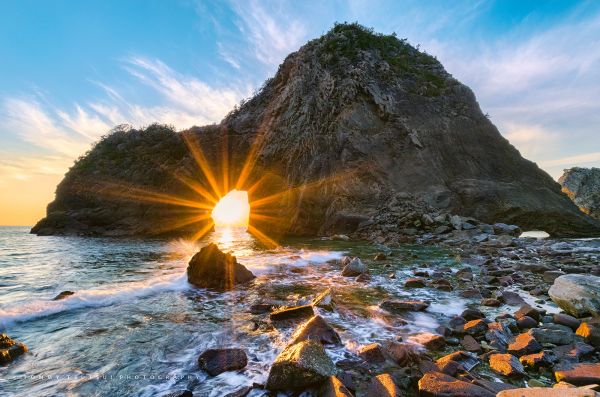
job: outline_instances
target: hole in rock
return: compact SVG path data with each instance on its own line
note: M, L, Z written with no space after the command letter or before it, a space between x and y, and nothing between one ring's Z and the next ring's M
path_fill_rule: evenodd
M247 227L248 225L250 210L250 206L248 198L248 193L244 191L233 190L221 198L212 211L212 217L216 227Z

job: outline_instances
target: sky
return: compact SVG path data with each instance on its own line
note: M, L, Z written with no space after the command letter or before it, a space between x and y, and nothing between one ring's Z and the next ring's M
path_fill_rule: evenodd
M510 142L524 155L557 179L564 168L600 166L600 1L451 1L343 0L318 1L106 0L63 1L1 0L0 5L0 225L31 225L44 215L46 204L53 199L55 188L75 159L84 154L98 139L116 125L126 123L138 128L155 122L171 124L178 129L218 122L240 101L251 96L264 80L273 75L287 54L298 49L303 43L328 31L335 22L357 22L383 33L394 33L438 58L452 75L473 89L482 109Z

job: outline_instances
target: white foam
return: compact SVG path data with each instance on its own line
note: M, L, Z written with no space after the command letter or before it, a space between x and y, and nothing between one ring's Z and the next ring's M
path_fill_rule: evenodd
M189 288L186 275L176 274L157 277L141 282L133 282L114 285L110 288L75 291L75 294L60 300L35 300L15 303L0 308L0 324L4 326L11 323L26 321L66 311L89 307L100 307L147 296L166 291L177 291Z
M256 275L267 274L270 270L283 265L301 267L324 263L330 260L338 260L344 257L344 252L323 250L313 251L280 249L274 252L268 252L263 254L248 256L248 257L241 255L237 257L238 261L249 269Z

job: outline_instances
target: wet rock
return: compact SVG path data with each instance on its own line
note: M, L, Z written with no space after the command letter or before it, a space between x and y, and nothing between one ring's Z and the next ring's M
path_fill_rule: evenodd
M393 378L388 374L381 374L371 379L371 380L363 397L400 397L405 396L398 387L395 382Z
M355 277L367 272L367 268L361 260L357 257L355 257L343 268L342 272L342 276L347 277Z
M582 358L592 354L594 351L594 347L582 342L578 342L571 345L566 345L554 347L552 351L562 362L578 362Z
M27 345L16 341L12 339L6 334L0 334L0 365L8 364L15 359L28 351Z
M404 286L407 288L420 288L425 287L425 281L419 278L410 278L405 281Z
M500 296L505 303L512 306L518 306L522 305L526 303L524 299L518 294L514 292L505 290L500 293Z
M277 309L270 313L270 317L271 321L280 321L296 319L309 318L314 315L314 311L312 305L303 305L301 306L289 307L285 307Z
M553 321L554 323L562 325L567 326L572 329L575 330L580 326L581 322L581 321L574 317L563 313L553 314Z
M536 327L538 325L538 321L534 320L534 319L528 316L523 316L519 318L518 317L517 324L520 330L527 329L528 329Z
M590 275L576 274L567 274L557 278L548 293L552 300L567 313L576 317L582 317L589 314L594 315L600 315L600 277Z
M353 395L343 383L335 376L330 376L323 384L320 388L318 396L321 397L353 397Z
M463 311L461 315L464 319L468 321L485 318L485 314L480 311L476 309L468 308Z
M162 397L193 397L193 393L191 391L187 390L176 390L178 391L173 391L161 396Z
M451 362L455 362L459 364L465 371L470 371L481 362L480 361L476 354L464 351L457 351L447 355L440 358L436 360L436 364L441 368L445 366Z
M386 361L385 353L382 347L379 343L372 343L367 345L360 347L357 352L358 356L364 360L370 363L382 363Z
M248 362L246 354L243 349L231 348L225 349L208 349L201 354L198 359L198 363L201 368L212 376L216 376L223 372L237 370L245 368Z
M494 397L495 393L491 392L484 388L471 383L465 382L441 373L429 372L424 375L418 382L419 395L422 397L447 397L451 396L460 397Z
M419 348L416 347L416 345L409 343L400 343L392 341L385 341L384 347L386 354L393 360L401 366L409 366L419 361L422 355L422 353Z
M311 305L321 308L328 311L333 311L334 307L333 298L331 288L327 288L327 289L318 295L312 300Z
M463 332L470 335L474 336L483 335L488 329L488 325L484 320L478 319L476 320L472 320L467 322L463 327Z
M427 349L433 351L441 350L446 346L446 342L444 337L440 335L424 332L426 333L422 333L410 337L409 340L416 343L423 345Z
M460 342L464 349L470 352L476 353L480 353L482 351L482 347L480 343L474 338L470 335L466 335Z
M278 355L271 367L265 387L269 390L296 390L305 388L323 382L335 373L335 367L332 361L327 355L322 345L317 342L306 340L287 347Z
M380 303L380 308L392 313L402 313L408 311L423 311L429 307L429 303L424 301L391 300L387 300Z
M336 241L348 241L350 240L349 236L342 234L336 234L331 236L331 240Z
M506 390L498 393L496 397L598 397L598 394L592 390L575 389L569 390L567 395L564 390L555 388L535 387L530 388L521 388L510 390Z
M229 290L233 289L235 285L249 282L256 277L242 265L238 263L235 257L228 253L223 253L214 242L204 247L192 257L187 268L188 281L196 286L204 288L210 288L220 290Z
M490 367L493 371L502 375L510 377L519 377L524 375L525 373L523 366L520 361L516 357L511 354L491 354L489 357L489 361Z
M75 292L71 291L62 291L51 300L57 301L55 300L61 300L69 296L71 296L75 294Z
M499 300L492 298L485 298L479 303L484 306L494 307L498 307L502 305L502 304Z
M514 225L510 225L503 223L496 223L492 225L494 233L497 234L503 235L518 236L522 233L520 228L518 226Z
M496 322L488 324L488 330L485 334L485 338L491 347L502 352L506 352L509 343L511 338L512 334L509 328L504 324L500 322Z
M498 393L505 390L517 389L517 387L511 384L500 382L494 382L483 379L476 379L473 383L486 389L494 393Z
M523 333L518 335L517 335L513 342L509 344L508 348L508 352L515 355L519 357L525 355L540 352L542 349L541 345L539 344L533 336L527 333Z
M341 340L338 334L320 315L316 315L309 320L298 329L291 338L292 342L289 344L294 344L306 340L311 340L319 342L323 344L341 344Z
M583 321L577 329L576 334L584 338L585 342L596 348L600 348L600 324L594 324Z
M556 345L565 345L573 343L575 334L569 328L569 331L559 330L544 328L531 328L528 332L536 341L542 344L546 343L550 343Z
M270 313L272 310L277 308L278 306L274 304L262 303L257 303L250 306L249 311L252 314L256 315Z
M600 384L600 363L578 363L571 365L565 369L555 370L555 377L557 382L566 382L578 386L582 386L592 384Z
M539 310L536 309L529 305L523 305L515 312L514 316L518 319L522 317L527 316L533 319L537 322L539 322L541 318L541 314Z
M551 368L557 360L556 356L550 351L545 350L541 352L522 356L518 360L526 367L536 369L542 367Z
M355 278L355 281L358 282L367 282L371 280L371 276L367 273L363 273L361 274Z
M548 283L552 283L556 280L555 279L563 275L565 275L565 273L559 270L548 270L543 273L543 280Z
M379 252L381 253L377 253L374 257L374 260L380 261L385 260L387 259L387 255L385 253Z
M233 392L229 393L223 397L245 397L252 391L253 387L245 386L247 387L242 387L238 389Z
M459 292L459 296L466 298L476 298L480 299L483 298L483 297L480 290L476 289L467 289Z

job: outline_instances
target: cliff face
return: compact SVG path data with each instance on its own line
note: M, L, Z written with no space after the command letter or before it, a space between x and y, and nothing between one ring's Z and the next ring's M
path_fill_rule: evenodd
M248 189L251 200L262 204L253 206L253 211L265 216L250 217L253 226L295 234L312 234L351 230L371 217L400 193L408 193L432 206L487 222L499 221L517 224L526 229L543 229L555 235L579 236L600 234L600 225L579 211L551 178L533 163L522 158L481 111L471 90L453 78L436 59L393 37L375 34L357 25L338 25L325 35L308 43L285 60L274 77L266 81L259 93L228 115L218 126L196 127L178 134L168 133L170 143L139 140L134 153L105 167L100 166L106 157L99 148L130 150L120 142L132 136L146 136L147 131L131 131L105 139L70 171L58 188L56 199L48 208L48 216L34 228L34 232L56 233L61 231L50 222L59 212L63 223L74 220L86 226L88 222L68 215L68 211L104 211L107 197L81 197L72 181L95 183L98 179L111 178L126 184L140 185L174 195L194 193L162 175L166 169L187 175L205 187L211 184L195 165L181 140L192 141L200 148L217 175L224 175L223 190L231 189L237 180L239 189ZM140 221L152 229L155 208L148 212L148 204L137 203L139 212L123 214L133 224ZM139 180L130 169L141 165L143 172L154 176ZM138 153L149 156L152 161L139 160Z
M559 179L562 189L580 209L583 212L596 219L600 219L600 168L594 168L587 169L585 168L575 167L573 168L564 170L563 174Z

